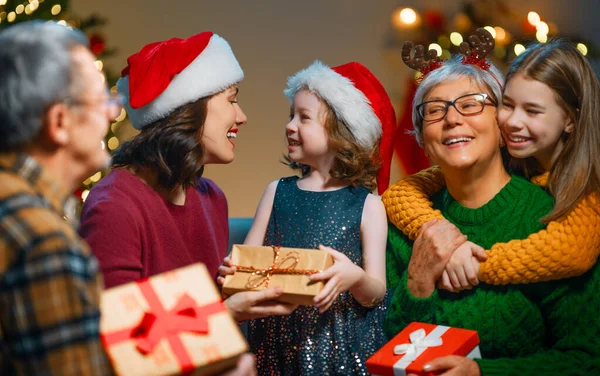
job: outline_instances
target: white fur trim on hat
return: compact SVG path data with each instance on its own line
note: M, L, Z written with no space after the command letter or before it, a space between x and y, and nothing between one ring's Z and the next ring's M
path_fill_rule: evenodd
M215 94L240 81L244 78L244 74L229 45L225 40L214 33L205 49L182 71L174 77L168 87L154 100L141 108L133 109L129 103L129 75L118 80L117 85L118 92L125 97L125 108L135 129L139 129L165 117L181 106L195 101L201 98Z
M350 79L339 74L323 63L317 60L307 68L288 78L287 82L288 86L283 92L289 99L291 104L296 93L300 90L305 88L316 93L332 108L339 120L343 121L361 146L369 148L377 144L382 132L382 126L380 121L363 92L356 88Z

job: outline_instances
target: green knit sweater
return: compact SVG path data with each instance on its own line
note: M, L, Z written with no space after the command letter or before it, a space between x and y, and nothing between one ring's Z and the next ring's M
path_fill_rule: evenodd
M436 290L429 298L416 298L407 289L407 268L411 254L413 242L390 223L387 256L387 284L394 292L384 325L387 336L391 338L411 322L417 321L478 330L483 359L478 360L482 375L584 375L599 374L600 344L600 321L597 316L600 311L600 270L598 266L579 277L558 281L525 285L498 286L481 284L474 288L457 294ZM512 176L510 182L489 202L478 209L465 208L453 199L445 189L432 197L433 205L472 241L487 249L495 243L524 238L544 227L539 220L552 209L553 201L542 189L517 176Z

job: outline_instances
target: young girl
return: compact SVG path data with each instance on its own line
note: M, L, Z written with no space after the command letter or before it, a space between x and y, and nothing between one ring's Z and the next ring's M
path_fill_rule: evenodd
M380 198L369 192L374 191L376 174L379 190L383 191L388 185L391 148L388 136L395 122L395 114L384 88L372 73L357 62L331 68L317 61L290 78L285 93L291 101L290 120L286 127L289 162L302 171L302 177L286 177L272 183L268 186L259 204L253 225L244 243L254 245L271 245L315 249L331 252L336 264L321 273L311 276L311 281L326 281L325 287L314 299L314 306L302 306L289 316L268 318L249 322L249 343L256 356L259 374L288 375L366 374L365 359L385 343L382 327L386 306L384 299L386 293L385 278L386 215Z
M600 250L600 128L598 124L600 120L600 84L590 64L572 44L564 40L555 40L548 43L533 45L513 61L507 74L503 102L498 113L498 118L508 151L512 155L511 166L538 184L545 186L556 199L554 209L544 220L548 225L547 229L531 235L527 239L495 244L488 253L488 260L481 264L467 252L456 252L452 257L462 261L449 263L443 278L443 286L451 291L467 288L477 283L477 278L466 272L468 261L473 261L475 270L479 267L478 279L491 284L526 283L560 279L583 274L595 264ZM415 238L423 224L434 218L443 218L440 213L432 210L428 197L443 188L443 177L439 168L434 167L394 184L383 196L390 221L411 238Z

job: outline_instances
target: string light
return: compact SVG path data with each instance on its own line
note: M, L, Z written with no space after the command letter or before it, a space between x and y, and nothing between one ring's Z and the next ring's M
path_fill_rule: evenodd
M115 120L115 122L120 122L124 120L126 116L126 112L125 109L121 109L121 111L119 115Z
M488 31L492 36L494 38L496 38L496 31L493 27L489 26L485 26L484 29Z
M535 26L539 23L541 19L538 13L532 11L528 13L527 18L528 22L532 25Z
M15 10L16 14L20 14L23 13L25 8L24 5L20 4L15 8Z
M88 196L90 191L86 189L87 190L84 190L81 194L81 198L84 203L85 201L86 200Z
M542 32L543 31L537 31L536 34L536 39L541 43L546 43L548 39L547 34Z
M15 12L10 12L9 14L8 12L7 18L8 22L13 22L15 20L16 16Z
M517 43L516 45L515 43L514 50L515 54L518 56L525 51L526 48L521 44Z
M98 172L89 178L91 181L92 182L96 183L97 182L101 179L101 172Z
M119 146L119 142L118 138L113 136L108 141L108 147L110 150L114 150Z
M452 32L450 35L450 41L451 41L453 45L458 46L463 42L463 38L461 34L457 32Z
M436 43L431 43L428 48L428 50L432 50L432 49L437 51L438 56L441 56L442 54L442 49L440 45Z
M414 9L410 8L398 8L393 12L392 17L392 22L395 27L402 29L413 28L419 26L420 22L420 17L418 13Z
M588 49L586 45L582 43L578 43L576 47L584 56L586 56L588 52Z
M58 15L61 11L62 9L60 5L58 3L51 8L51 11L52 15Z
M2 6L6 5L7 1L8 0L0 0L0 6Z
M95 63L96 67L100 72L103 68L103 62L100 60L96 60Z
M501 27L498 26L494 27L496 34L495 41L496 39L496 44L504 45L508 43L508 33Z

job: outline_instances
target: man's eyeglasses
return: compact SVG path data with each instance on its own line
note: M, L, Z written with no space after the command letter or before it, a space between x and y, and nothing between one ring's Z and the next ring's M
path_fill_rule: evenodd
M123 107L124 100L122 96L117 92L107 92L107 98L105 99L94 101L85 101L71 98L64 100L64 103L69 106L96 106L102 104L105 106L108 115L111 121L119 116Z
M450 106L453 106L461 115L468 116L480 114L484 109L486 105L486 100L489 100L494 106L498 105L489 96L488 94L480 93L473 94L469 94L459 97L452 101L436 100L427 101L422 103L417 106L417 112L423 121L435 121L443 119L446 115Z

